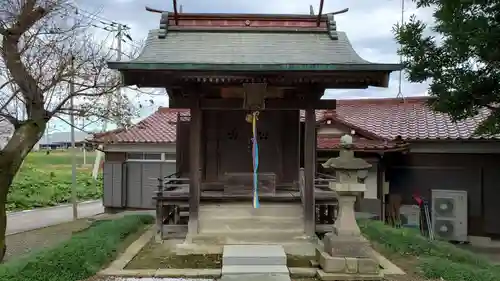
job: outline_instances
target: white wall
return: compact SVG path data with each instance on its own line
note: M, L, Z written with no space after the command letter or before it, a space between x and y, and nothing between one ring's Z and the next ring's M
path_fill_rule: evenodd
M341 136L346 133L336 128L330 127L322 127L318 129L317 134L320 135L334 135Z
M377 165L373 165L371 169L369 171L367 178L365 179L366 191L364 194L364 198L367 199L377 199Z
M155 152L176 153L176 143L170 143L168 144L108 144L104 145L104 151L109 152Z

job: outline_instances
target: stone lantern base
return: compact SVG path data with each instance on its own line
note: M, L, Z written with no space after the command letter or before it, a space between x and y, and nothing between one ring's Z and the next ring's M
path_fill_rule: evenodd
M323 240L325 248L316 250L316 257L321 269L317 272L321 280L383 280L383 275L380 269L378 261L373 257L373 251L369 242L361 234L355 218L354 205L356 199L353 193L347 192L339 192L339 211L338 216L334 226L334 231L326 234Z
M324 238L324 249L316 249L316 258L321 268L318 273L321 280L383 280L383 275L378 262L375 258L370 243L363 236L340 236L333 233L327 233Z

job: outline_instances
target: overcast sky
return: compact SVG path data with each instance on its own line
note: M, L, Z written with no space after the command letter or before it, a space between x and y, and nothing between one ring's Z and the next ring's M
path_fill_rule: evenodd
M357 52L365 59L373 62L390 63L395 63L399 62L397 51L398 46L393 38L392 27L401 20L401 0L325 0L324 13L349 8L349 12L341 15L336 16L338 30L345 31ZM131 28L130 32L133 40L139 42L147 36L148 30L158 28L160 15L145 11L145 5L154 8L172 11L172 1L166 0L108 0L104 1L90 0L76 0L78 7L84 11L93 12L99 11L99 16L109 21L115 21L126 25ZM266 13L309 14L309 5L313 5L315 11L317 14L320 0L313 1L293 0L255 0L251 1L231 0L178 0L178 5L183 5L183 12L216 13ZM371 88L359 90L328 90L324 98L330 99L347 99L385 97L397 97L399 73L395 72L391 76L389 88ZM420 96L426 94L427 84L411 84L403 79L402 88L403 96ZM416 10L413 4L407 0L405 6L405 19L409 18L411 14L416 14L418 18L430 23L432 18L429 10ZM155 98L155 107L145 110L141 115L146 116L159 106L168 106L168 100L166 96Z

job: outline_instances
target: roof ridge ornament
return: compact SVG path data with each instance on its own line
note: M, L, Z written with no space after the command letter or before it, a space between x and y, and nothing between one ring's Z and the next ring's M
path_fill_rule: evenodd
M147 6L145 8L148 12L159 13L161 14L160 25L159 29L161 30L160 34L158 36L159 39L165 39L168 31L168 27L169 21L168 17L169 13L168 11L151 8ZM179 14L177 8L177 0L173 0L173 10L175 26L179 24ZM180 7L180 11L182 14L182 4Z
M159 26L160 32L158 36L159 39L165 39L167 35L168 31L169 20L168 17L169 13L167 12L165 12L161 14L160 24Z
M327 28L329 35L332 40L338 40L338 36L336 22L334 18L334 15L340 14L348 12L349 9L347 8L344 9L336 12L328 13L327 16L328 20L327 21Z
M338 40L338 36L336 22L333 14L327 14L328 18L327 23L327 28L329 36L332 40Z
M168 31L168 22L169 24L168 18L169 12L164 10L156 9L145 6L146 11L154 13L159 13L161 14L160 25L159 24L160 33L158 34L158 38L161 39L165 39Z

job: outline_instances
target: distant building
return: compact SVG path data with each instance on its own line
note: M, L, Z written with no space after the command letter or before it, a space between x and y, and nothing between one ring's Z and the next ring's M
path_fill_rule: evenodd
M40 149L66 149L71 147L71 132L56 132L46 135L44 135L40 141ZM81 147L85 144L85 139L92 136L88 134L80 131L75 131L75 147Z
M10 138L12 134L12 127L10 123L8 121L4 120L0 120L0 149L3 149L7 143Z

